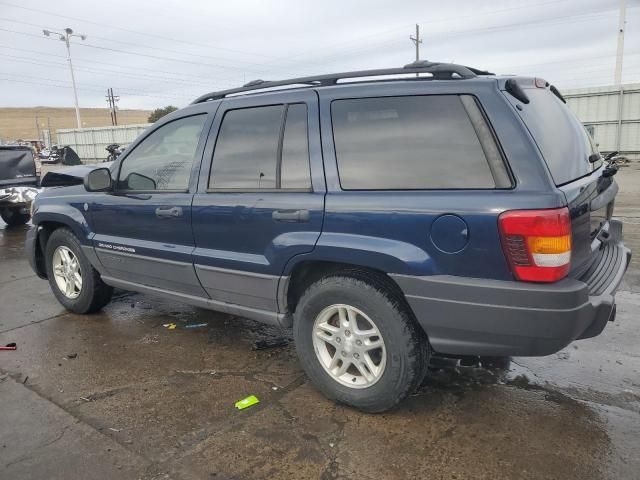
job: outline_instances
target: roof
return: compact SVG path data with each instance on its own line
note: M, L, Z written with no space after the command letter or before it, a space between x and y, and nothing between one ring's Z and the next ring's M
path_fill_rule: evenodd
M251 92L257 93L261 90L267 90L272 88L289 86L293 88L303 86L312 87L337 85L339 80L385 76L413 74L431 74L431 77L416 77L422 80L461 80L473 78L478 76L493 75L492 73L466 66L449 63L441 63L424 61L417 61L400 68L380 69L355 71L295 78L277 81L254 80L241 87L208 93L197 98L191 104L196 104L224 98L230 95Z

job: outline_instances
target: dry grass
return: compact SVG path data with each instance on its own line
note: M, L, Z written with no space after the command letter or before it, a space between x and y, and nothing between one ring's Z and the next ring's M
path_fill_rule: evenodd
M56 141L55 130L76 127L75 110L70 108L33 107L31 108L0 108L0 139L5 142L12 140L41 138L36 127L36 118L40 130L47 129L49 124L52 134L52 141ZM81 108L81 119L84 127L111 126L111 120L108 109L103 108ZM150 111L142 110L119 110L118 115L118 125L147 123Z

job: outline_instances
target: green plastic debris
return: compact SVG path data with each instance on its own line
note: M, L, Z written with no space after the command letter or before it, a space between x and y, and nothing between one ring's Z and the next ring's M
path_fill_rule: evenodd
M242 410L259 403L260 402L258 398L254 395L250 395L250 396L238 401L235 403L235 407L240 410Z

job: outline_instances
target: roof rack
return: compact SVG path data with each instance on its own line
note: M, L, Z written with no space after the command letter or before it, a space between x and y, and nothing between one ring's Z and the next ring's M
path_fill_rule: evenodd
M265 81L260 79L249 82L241 87L208 93L197 98L192 104L202 103L208 101L221 99L233 94L241 93L290 85L325 86L336 85L340 79L419 73L429 73L433 75L429 79L444 80L473 78L480 75L493 75L493 73L460 65L448 63L438 63L422 60L408 64L400 68L365 70L296 78L277 81Z

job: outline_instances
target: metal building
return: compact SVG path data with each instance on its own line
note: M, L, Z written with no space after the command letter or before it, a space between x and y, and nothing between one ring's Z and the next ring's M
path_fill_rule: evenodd
M596 87L562 91L563 95L566 99L569 106L576 114L598 143L600 152L604 153L619 151L621 156L626 157L630 160L640 160L640 83L615 86Z
M126 147L132 142L152 124L136 124L130 125L74 129L63 129L57 130L58 145L63 146L69 146L74 149L84 163L97 163L105 160L108 154L105 149L108 144L116 143Z

